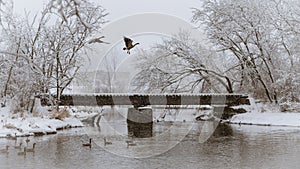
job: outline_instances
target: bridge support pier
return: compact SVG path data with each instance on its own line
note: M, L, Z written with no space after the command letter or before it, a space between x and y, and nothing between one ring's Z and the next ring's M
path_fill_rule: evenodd
M226 106L226 105L213 105L213 113L215 117L222 118L223 112L224 114L224 110Z
M134 137L141 138L143 138L152 137L153 127L153 112L151 108L129 108L128 111L127 119L128 133L132 133Z

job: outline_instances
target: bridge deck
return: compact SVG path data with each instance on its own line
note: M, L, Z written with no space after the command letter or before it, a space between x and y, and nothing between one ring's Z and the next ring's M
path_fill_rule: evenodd
M246 104L250 104L249 100L247 95L239 94L217 94L219 93L213 94L122 94L118 93L112 94L102 93L104 94L76 94L62 95L60 98L60 105L75 106L73 105L82 106L94 106L117 105L132 105L136 107L151 105L221 105L234 106ZM45 99L42 99L42 105L48 105Z

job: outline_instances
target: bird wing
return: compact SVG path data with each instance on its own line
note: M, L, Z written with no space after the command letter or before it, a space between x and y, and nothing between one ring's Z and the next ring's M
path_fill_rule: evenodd
M130 38L124 37L124 41L127 48L131 46L132 46L132 42L133 42Z
M94 43L98 42L97 41L97 39L92 39L88 41L89 44Z
M105 42L100 39L102 39L106 37L104 36L100 36L102 37L92 39L88 41L89 44L94 43L103 43L110 44L107 42Z

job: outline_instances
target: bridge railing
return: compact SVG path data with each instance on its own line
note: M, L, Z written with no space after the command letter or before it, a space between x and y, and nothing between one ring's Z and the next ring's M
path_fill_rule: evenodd
M250 102L248 96L243 94L220 94L216 93L212 94L155 94L111 94L104 93L100 94L74 94L62 95L60 98L60 105L65 106L101 106L110 105L108 106L117 105L132 105L135 107L140 107L150 105L224 105L229 106L246 105L250 105ZM42 105L49 105L50 103L45 99L41 98Z

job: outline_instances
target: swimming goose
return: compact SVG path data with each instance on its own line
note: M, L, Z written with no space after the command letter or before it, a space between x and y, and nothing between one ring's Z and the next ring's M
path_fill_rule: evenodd
M127 140L124 142L129 143L133 143L133 140Z
M18 152L18 155L22 155L25 156L26 154L26 147L24 147L24 151L22 152Z
M8 139L13 140L15 140L16 143L17 139L17 136L15 132L14 135L15 136L9 135L8 134Z
M133 44L133 42L130 38L124 37L125 47L124 46L123 50L127 50L127 53L130 54L130 49L134 48L137 44L138 45L140 44L138 43Z
M15 149L21 149L22 142L21 144L20 142L19 146L14 146Z
M91 149L91 144L92 138L90 138L89 141L89 143L87 143L81 144L84 146L89 146Z
M27 137L28 138L25 140L28 147L28 143L30 142L30 139Z
M29 148L25 151L30 152L34 152L35 147L36 143L33 143L33 147L31 148Z
M127 146L128 149L129 147L130 146L136 146L137 144L133 142L133 138L129 140L126 140Z
M111 143L113 142L108 142L106 139L106 137L104 137L104 146L109 145L113 144Z
M1 153L8 153L8 150L9 146L7 144L6 147L7 148L0 150Z
M129 148L129 146L136 146L138 144L128 141L127 142L127 148Z

